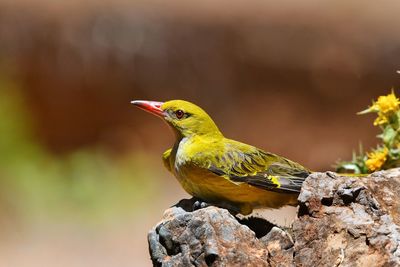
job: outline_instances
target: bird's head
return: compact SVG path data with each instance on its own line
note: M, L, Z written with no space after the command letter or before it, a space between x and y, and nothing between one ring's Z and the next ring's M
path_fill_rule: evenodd
M187 137L197 135L213 135L222 136L217 126L208 114L202 109L196 105L187 101L181 100L173 100L165 102L145 101L137 100L131 102L131 103L144 110L162 118L173 128L178 137Z

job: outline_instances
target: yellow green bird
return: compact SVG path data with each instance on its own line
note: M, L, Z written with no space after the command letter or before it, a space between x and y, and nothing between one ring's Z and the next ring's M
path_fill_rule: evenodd
M173 100L165 102L145 101L138 100L131 103L144 110L161 117L174 131L176 138L175 145L163 153L163 160L167 169L173 173L187 193L207 203L226 208L235 212L239 212L244 215L250 214L254 208L278 208L288 205L297 205L297 198L304 180L311 172L306 168L297 163L285 158L237 141L225 138L209 115L203 109L192 103L181 100Z

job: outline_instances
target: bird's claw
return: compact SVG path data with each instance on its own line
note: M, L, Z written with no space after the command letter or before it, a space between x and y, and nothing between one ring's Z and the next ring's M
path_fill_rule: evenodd
M210 206L209 204L200 200L196 200L193 205L193 211L208 207L209 206Z

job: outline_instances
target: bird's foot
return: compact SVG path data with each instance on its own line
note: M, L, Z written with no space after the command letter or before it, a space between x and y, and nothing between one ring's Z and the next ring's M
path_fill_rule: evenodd
M229 211L233 216L235 216L239 214L247 215L251 213L253 208L249 205L243 204L245 205L238 206L234 206L231 204L224 202L216 204L214 203L208 203L200 199L193 197L192 200L193 201L192 210L193 211L201 209L208 207L213 206L225 209Z
M196 200L194 203L192 209L193 207L193 211L208 207L208 206L212 206L211 205L201 200Z

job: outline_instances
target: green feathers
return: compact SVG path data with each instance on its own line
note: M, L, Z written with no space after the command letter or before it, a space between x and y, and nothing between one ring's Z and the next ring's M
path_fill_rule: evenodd
M174 149L166 151L163 156L164 162L167 168L171 171L171 165L176 169L175 174L180 175L180 167L184 165L190 169L190 164L194 167L206 170L214 174L229 180L234 183L245 183L266 190L288 193L299 193L303 181L311 172L299 164L274 154L265 152L252 146L232 140L224 138L213 121L205 111L193 104L182 100L174 100L164 103L161 107L166 113L165 119L177 134L178 139ZM182 117L178 119L177 115L181 110L183 113ZM171 153L174 158L171 163L169 156Z
M299 193L301 188L302 183L306 177L310 174L310 171L298 164L286 159L270 153L265 152L254 147L250 146L228 139L223 139L227 149L221 153L217 153L208 170L218 175L229 179L235 182L241 182L267 190L278 192L295 193Z
M177 138L183 137L208 135L217 136L222 136L218 128L214 122L204 110L197 106L189 102L181 100L173 100L164 103L161 107L165 115L164 120L170 125L174 131L179 137Z
M299 164L271 153L268 153L249 145L222 137L202 136L198 136L190 138L183 138L180 142L175 156L176 160L174 166L179 170L185 164L187 169L191 166L199 168L229 180L234 183L245 183L266 190L289 193L299 193L303 181L311 172Z
M169 149L164 152L162 157L164 165L167 169L167 170L171 172L171 167L170 156L172 149Z
M297 205L297 195L300 191L302 183L311 172L299 164L274 154L266 152L249 145L225 138L209 115L201 108L189 102L180 100L174 100L163 103L151 101L133 101L132 103L142 109L163 118L173 130L176 136L176 141L173 147L162 154L165 167L174 174L184 189L190 194L210 203L246 214L250 213L253 208L260 207L278 208L287 205Z

